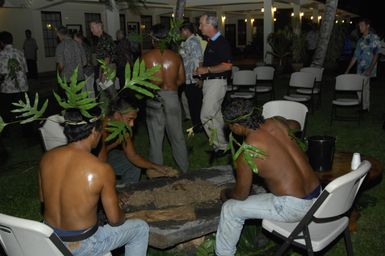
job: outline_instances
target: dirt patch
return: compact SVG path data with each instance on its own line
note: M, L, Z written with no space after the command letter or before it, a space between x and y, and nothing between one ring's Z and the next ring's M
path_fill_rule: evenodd
M220 199L220 192L223 187L210 182L199 179L194 180L182 179L170 184L149 190L141 191L136 191L132 194L123 193L121 196L122 203L130 209L130 206L135 208L142 207L152 204L158 209L176 206L189 205L195 205L203 202L212 201L216 201Z

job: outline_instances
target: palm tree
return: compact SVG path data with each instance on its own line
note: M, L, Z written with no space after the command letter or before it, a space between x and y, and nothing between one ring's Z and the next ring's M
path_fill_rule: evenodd
M175 14L175 18L178 19L182 20L183 18L184 10L186 2L186 0L177 0Z
M338 0L326 0L325 7L325 13L322 22L320 30L320 35L317 48L313 56L313 58L311 66L320 67L322 67L324 63L325 59L327 53L328 45L333 27L335 23L335 18L338 2Z

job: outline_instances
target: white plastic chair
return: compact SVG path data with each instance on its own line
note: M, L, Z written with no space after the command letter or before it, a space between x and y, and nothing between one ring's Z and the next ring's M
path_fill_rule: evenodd
M238 91L235 92L230 95L230 98L236 98L251 99L255 97L255 92L256 75L254 71L250 70L241 70L236 72L235 72L233 80L233 86L234 86L238 87ZM252 88L254 91L248 91L249 88Z
M342 116L337 114L337 107L343 108L347 108L358 107L358 110L362 110L362 95L364 84L367 78L364 76L356 74L344 74L336 77L336 81L334 95L334 99L332 102L332 110L331 114L330 125L336 119L348 121L353 121L358 120L358 123L360 123L361 111L358 111L358 118L354 118L353 116ZM345 97L340 97L343 93ZM347 93L351 96L346 97Z
M256 83L255 90L252 89L254 88L250 88L251 91L255 91L257 95L261 93L270 93L270 99L274 99L274 82L275 68L270 66L259 66L253 69L256 75Z
M231 76L231 80L233 81L234 75L236 72L240 70L241 69L237 66L232 66ZM231 85L230 83L227 87L227 91L229 92L237 90L238 88L231 83Z
M276 100L274 101L270 101L264 104L262 114L266 118L270 118L276 116L281 116L285 118L297 121L301 126L301 130L304 136L306 124L308 109L304 104L298 102L282 100Z
M311 104L311 108L313 111L313 103L314 87L316 78L314 74L305 72L295 72L291 74L291 75L287 92L287 95L284 96L284 99L292 101L295 101L303 103L309 103ZM308 94L290 93L291 89L305 89L310 90L311 94Z
M358 191L371 166L370 162L364 160L357 169L337 178L327 185L321 194L300 222L292 223L281 222L264 219L262 222L262 227L269 232L284 239L284 243L274 255L283 255L292 244L306 249L309 255L313 255L313 252L318 252L322 250L332 243L340 234L344 233L345 244L348 255L352 255L353 253L349 230L348 226L350 218L346 216L351 208L356 197Z
M43 126L39 128L42 138L45 149L47 151L59 146L67 144L67 139L64 134L63 132L64 128L59 124L64 122L64 117L59 115L53 115L49 117L48 117Z
M62 242L58 236L54 233L52 228L40 222L24 219L3 214L0 213L0 243L8 256L73 256L67 248ZM111 253L108 253L104 256L111 256Z
M321 103L322 87L323 76L324 68L322 67L305 67L301 69L300 68L300 72L304 72L311 73L315 75L315 83L314 94L318 95L318 105L322 104ZM297 89L297 92L303 94L311 94L311 91L308 89Z

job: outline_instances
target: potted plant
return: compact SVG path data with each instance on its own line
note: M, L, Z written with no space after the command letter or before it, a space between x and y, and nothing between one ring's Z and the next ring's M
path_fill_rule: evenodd
M294 71L298 71L303 67L306 55L306 39L304 35L302 34L296 35L298 34L294 34L292 38L292 62L291 64Z
M276 32L270 33L267 39L268 44L271 46L272 50L273 51L269 51L265 54L270 54L277 58L278 60L278 65L277 70L282 70L283 68L284 59L291 54L292 36L292 32L288 28L282 29L281 29Z

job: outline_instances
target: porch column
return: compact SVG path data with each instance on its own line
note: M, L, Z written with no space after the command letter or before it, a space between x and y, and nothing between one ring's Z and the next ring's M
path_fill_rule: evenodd
M120 22L119 9L115 1L116 0L110 0L111 6L112 7L108 8L106 6L106 20L104 28L106 32L107 33L112 36L113 39L115 39L116 35L116 31L120 29Z
M226 17L225 16L225 13L223 12L221 8L220 9L216 11L216 15L218 19L218 29L224 37L225 35L225 24L226 20L221 18L223 17L222 16Z
M263 21L264 27L264 59L266 64L272 64L272 56L271 54L267 54L268 51L271 51L271 48L267 41L268 35L274 31L273 20L272 0L264 0L264 6L263 4L264 12L264 23Z
M292 16L292 24L293 32L298 35L300 34L301 28L301 20L300 5L295 3L293 3L293 12L294 16Z

